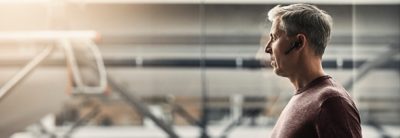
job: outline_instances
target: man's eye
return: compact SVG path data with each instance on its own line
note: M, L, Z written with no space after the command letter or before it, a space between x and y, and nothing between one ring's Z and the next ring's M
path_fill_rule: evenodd
M272 41L275 40L275 39L272 34L270 34L270 38Z

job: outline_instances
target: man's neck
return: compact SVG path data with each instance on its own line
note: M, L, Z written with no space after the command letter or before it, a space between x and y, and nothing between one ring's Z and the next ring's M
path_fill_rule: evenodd
M298 73L288 77L294 86L296 90L300 89L304 87L312 81L319 77L324 76L325 74L322 68L321 62L317 62L317 64L311 65L305 65L301 68L298 71ZM305 63L305 64L309 64L312 62L307 62L309 63Z

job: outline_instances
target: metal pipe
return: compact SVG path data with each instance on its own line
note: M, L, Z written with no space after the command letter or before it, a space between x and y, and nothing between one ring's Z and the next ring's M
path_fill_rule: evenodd
M16 74L0 88L0 102L4 99L9 92L19 83L35 69L51 52L52 51L54 46L50 45L52 46L47 46L42 52L33 59L21 70Z

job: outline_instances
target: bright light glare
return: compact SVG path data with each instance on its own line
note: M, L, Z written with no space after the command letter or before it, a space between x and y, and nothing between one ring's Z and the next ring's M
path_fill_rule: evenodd
M54 0L0 0L0 4L4 3L8 4L7 3L13 4L12 3L18 4L31 3L45 3L53 1Z
M19 31L17 32L0 32L0 41L51 41L63 39L85 39L94 40L98 38L99 36L97 32L95 31Z

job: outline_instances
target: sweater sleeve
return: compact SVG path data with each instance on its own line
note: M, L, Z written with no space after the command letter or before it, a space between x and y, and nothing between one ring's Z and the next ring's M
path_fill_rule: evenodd
M320 138L362 138L359 114L357 110L353 105L348 102L342 97L338 96L339 97L332 97L327 99L322 103L319 114L315 120L315 125L317 133Z

